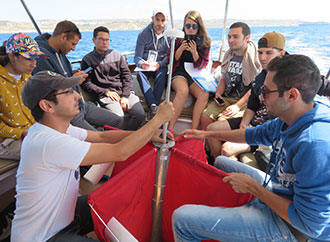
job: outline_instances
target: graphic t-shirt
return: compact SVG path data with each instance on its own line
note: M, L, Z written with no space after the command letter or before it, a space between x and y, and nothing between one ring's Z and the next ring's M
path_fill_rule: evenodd
M229 63L227 70L225 74L226 84L225 92L229 97L233 97L240 98L249 90L250 86L246 86L243 84L242 77L242 62L243 56L237 56L235 54Z

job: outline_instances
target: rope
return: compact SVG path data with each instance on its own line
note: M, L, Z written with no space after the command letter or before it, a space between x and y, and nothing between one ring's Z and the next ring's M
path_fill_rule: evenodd
M96 211L91 204L88 204L91 208L98 218L102 223L105 227L116 240L116 241L120 241L119 240L114 234L103 220Z

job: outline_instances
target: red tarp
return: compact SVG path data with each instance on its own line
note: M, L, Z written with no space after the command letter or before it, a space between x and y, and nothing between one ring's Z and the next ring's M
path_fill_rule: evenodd
M148 144L126 161L121 163L116 163L112 178L106 183L89 195L89 202L106 223L114 216L131 234L141 242L146 242L150 241L152 222L152 200L155 175L155 168L157 153L157 148L150 144ZM174 210L184 204L202 204L212 206L222 206L231 207L243 205L248 201L250 194L238 194L233 191L230 185L222 182L222 178L227 174L207 164L202 141L194 140L186 140L182 138L177 138L176 145L172 148L165 190L164 192L162 236L164 242L173 242L173 238L171 222L171 216ZM101 241L108 241L104 236L104 226L92 211L95 231Z

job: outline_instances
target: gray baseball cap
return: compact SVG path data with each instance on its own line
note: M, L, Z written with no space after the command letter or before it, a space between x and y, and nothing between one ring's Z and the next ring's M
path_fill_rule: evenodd
M73 87L79 84L81 80L81 76L73 77L65 77L59 74L49 71L40 71L31 77L24 86L22 92L22 99L24 104L31 110L38 105L39 101L43 99L54 90L64 89L68 88Z

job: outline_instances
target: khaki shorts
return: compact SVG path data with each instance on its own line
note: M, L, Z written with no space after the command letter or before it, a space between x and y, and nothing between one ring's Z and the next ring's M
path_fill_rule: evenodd
M203 114L207 115L209 117L214 121L215 121L220 117L222 112L229 106L236 103L239 99L240 98L223 97L223 98L225 105L221 106L219 106L214 102L216 101L211 101L209 102L207 107L206 108L203 112ZM225 117L227 116L222 117L225 119L232 118L242 117L246 108L247 107L243 107L239 112L235 114L231 117Z

